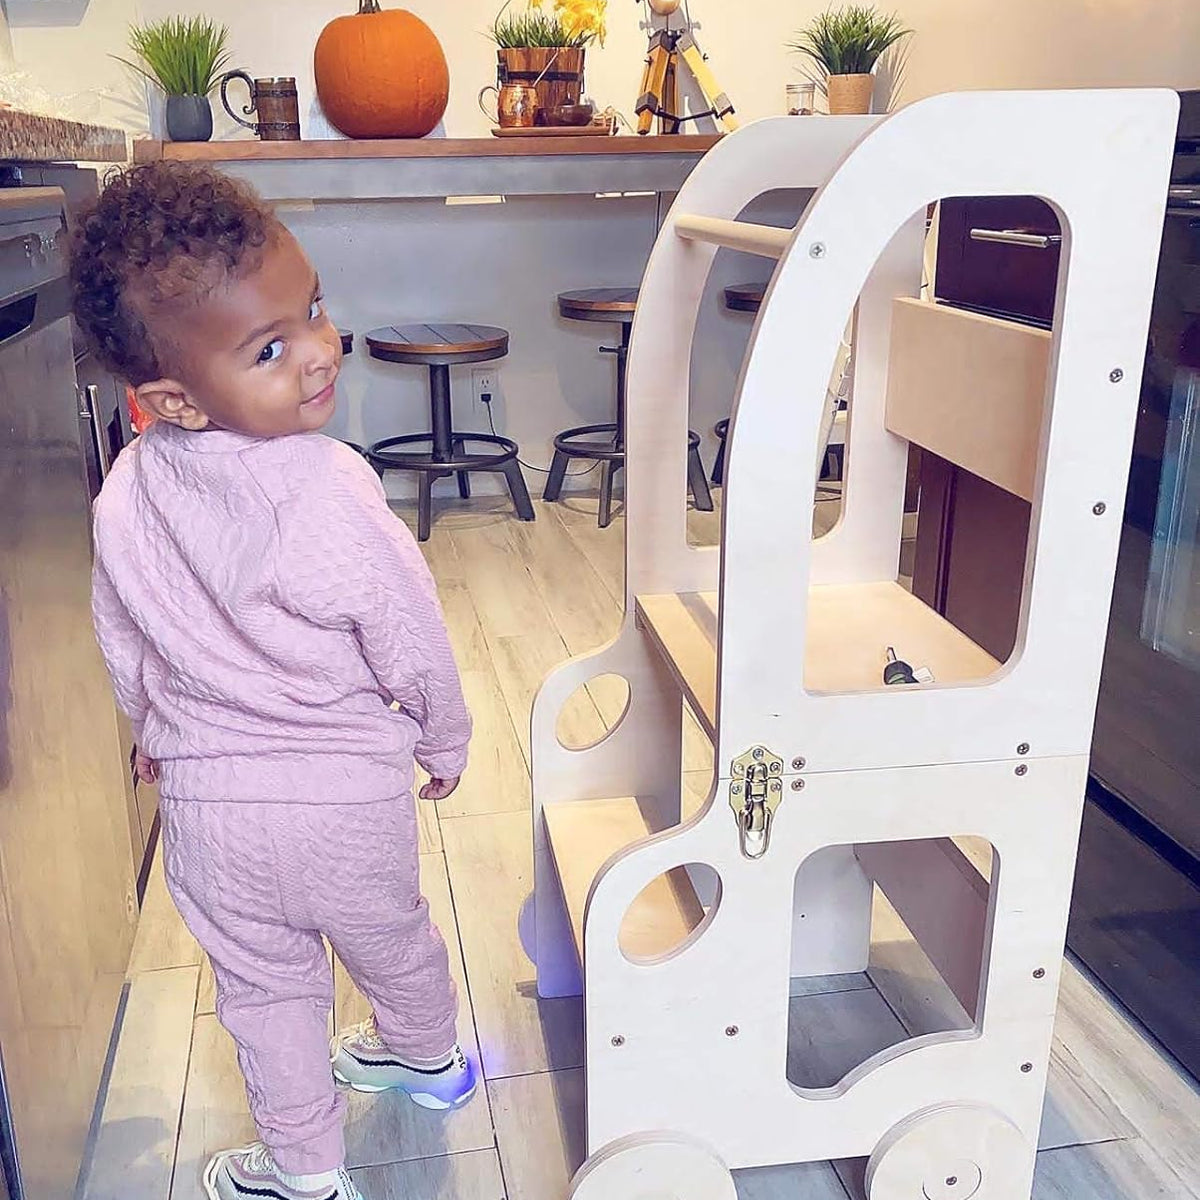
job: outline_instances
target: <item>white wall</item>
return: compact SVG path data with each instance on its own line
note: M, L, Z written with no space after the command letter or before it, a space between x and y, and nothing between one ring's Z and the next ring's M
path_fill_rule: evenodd
M359 333L396 320L454 318L503 325L512 332L512 351L502 366L496 422L521 443L526 460L546 466L553 432L567 425L604 420L612 405L613 362L595 348L616 338L616 328L562 321L555 312L554 295L565 288L636 283L655 235L653 200L516 199L496 206L448 207L437 201L324 205L282 213L321 269L334 319ZM1200 87L1200 2L1191 0L939 0L897 0L897 8L917 33L912 42L904 99L956 88L1145 85ZM317 35L328 19L357 7L354 0L92 0L79 26L12 29L17 64L53 92L103 91L97 106L104 117L139 133L149 128L144 91L110 55L124 53L129 22L184 11L203 11L229 24L234 64L256 75L297 75L305 136L328 133L314 102L310 57ZM701 43L743 118L781 112L785 82L801 77L785 42L827 0L691 0ZM406 0L437 31L450 61L453 86L444 130L453 136L486 135L489 123L476 108L477 91L494 78L495 49L483 34L500 0ZM693 426L704 431L727 412L751 319L720 308L718 284L764 276L764 263L723 253L703 313L693 372ZM412 430L428 422L421 369L370 362L360 350L345 365L342 405L332 430L359 441ZM630 112L640 80L645 41L634 0L611 0L609 44L589 52L587 88L597 102ZM468 374L456 378L456 408L463 426L484 428L486 415L472 411ZM765 205L765 218L784 223L789 206ZM228 137L236 128L222 116L216 134Z
M905 96L912 98L956 88L1145 85L1200 86L1200 5L1194 0L964 0L897 0L896 7L917 35L912 39ZM311 56L318 32L329 19L356 7L350 0L91 0L81 24L73 28L14 28L13 39L18 62L48 86L68 93L95 87L109 89L108 112L131 129L146 129L145 109L127 72L107 56L123 51L129 22L184 11L202 11L229 24L234 62L256 75L290 74L298 76L306 115L312 103ZM745 117L781 112L784 82L799 77L785 43L806 18L826 7L825 0L692 0L702 45L710 52L714 70ZM487 123L476 108L476 94L493 74L494 50L483 34L500 0L406 0L406 6L426 20L441 38L452 68L452 92L446 127L456 137L486 132ZM638 28L640 9L630 0L611 0L608 46L589 52L588 87L597 102L630 111L638 86L646 37Z

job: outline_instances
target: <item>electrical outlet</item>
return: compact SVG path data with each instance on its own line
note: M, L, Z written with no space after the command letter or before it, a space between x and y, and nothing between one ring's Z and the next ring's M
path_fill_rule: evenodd
M477 367L472 370L472 380L474 401L477 406L483 404L489 403L496 399L498 383L498 371L491 367Z

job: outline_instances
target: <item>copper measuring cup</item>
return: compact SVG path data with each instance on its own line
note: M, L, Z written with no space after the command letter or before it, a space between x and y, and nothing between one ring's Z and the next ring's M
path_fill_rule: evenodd
M531 84L507 83L500 87L490 86L483 88L479 94L478 103L482 112L502 128L527 128L533 126L538 108L537 90ZM484 105L484 97L490 92L496 93L496 111L491 113Z

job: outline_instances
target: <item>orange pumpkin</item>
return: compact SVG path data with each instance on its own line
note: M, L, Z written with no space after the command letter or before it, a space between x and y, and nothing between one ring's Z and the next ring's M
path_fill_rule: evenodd
M326 116L337 129L351 138L419 138L431 133L445 113L449 95L449 73L445 55L437 38L426 24L407 10L380 10L378 0L359 0L359 13L335 18L321 32L313 55L317 93Z

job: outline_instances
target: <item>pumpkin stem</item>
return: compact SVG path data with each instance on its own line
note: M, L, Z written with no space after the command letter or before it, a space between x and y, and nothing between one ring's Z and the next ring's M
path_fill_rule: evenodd
M378 0L359 0L359 14L379 13L381 10Z

